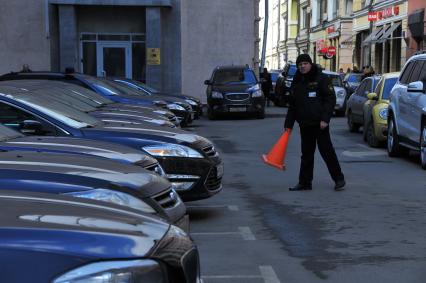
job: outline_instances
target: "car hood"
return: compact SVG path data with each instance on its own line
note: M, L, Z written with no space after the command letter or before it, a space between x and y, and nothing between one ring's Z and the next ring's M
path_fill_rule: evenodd
M157 125L163 127L175 127L175 125L167 120L163 119L159 117L155 118L152 118L146 115L138 113L136 110L132 112L127 110L120 111L122 110L110 110L101 110L91 111L89 114L94 117L101 119L103 121L110 122L135 123L148 123ZM152 116L154 115L149 115Z
M229 84L225 85L213 85L212 89L213 91L217 91L223 93L230 93L235 92L244 93L248 92L248 90L249 88L254 86L256 84Z
M107 205L102 202L50 194L24 192L2 191L0 195L0 204L4 211L0 216L0 249L3 254L7 251L26 253L28 258L38 259L34 254L55 255L59 258L67 257L78 265L86 261L100 258L107 259L142 257L146 256L164 236L168 232L169 225L156 218L111 204Z
M182 144L201 149L208 146L212 146L212 143L207 139L198 135L176 128L163 128L147 125L142 127L139 125L115 123L108 123L92 128L84 128L82 129L85 136L90 137L94 137L92 136L102 134L103 131L107 131L116 135L124 135L130 138L140 138L157 142L166 142Z
M188 95L180 93L168 92L157 92L154 94L158 94L162 95L175 97L183 99L190 99L196 101L197 103L201 103L201 101L197 98L193 96Z
M67 175L87 177L103 180L122 187L139 190L147 190L147 192L158 192L167 189L171 184L165 179L138 166L128 165L102 158L87 156L81 156L73 154L35 152L21 151L8 151L6 152L0 152L0 168L4 169L23 170L38 172L67 174Z
M84 154L107 158L126 163L136 163L141 166L144 167L157 163L155 159L148 155L129 147L123 146L118 144L84 139L63 137L49 137L25 136L3 142L0 143L0 149L9 150L20 150L39 151Z

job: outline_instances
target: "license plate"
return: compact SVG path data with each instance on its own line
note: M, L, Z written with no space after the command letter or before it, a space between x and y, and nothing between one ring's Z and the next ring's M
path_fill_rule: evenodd
M246 107L232 107L228 110L231 112L246 112Z
M221 178L223 176L224 172L224 168L222 164L220 165L218 165L216 169L217 169L217 178Z

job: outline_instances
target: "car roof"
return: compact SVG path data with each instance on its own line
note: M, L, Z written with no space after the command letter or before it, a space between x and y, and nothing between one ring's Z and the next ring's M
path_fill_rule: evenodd
M246 69L252 69L248 66L242 65L224 65L222 66L218 66L215 68L216 70L227 69L239 69L237 70Z
M398 78L400 74L400 72L390 72L392 73L388 73L382 74L382 76L384 79L393 78Z

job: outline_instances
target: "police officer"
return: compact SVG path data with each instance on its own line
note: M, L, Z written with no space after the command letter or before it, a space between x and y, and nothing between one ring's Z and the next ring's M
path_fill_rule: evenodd
M327 166L330 174L335 183L335 191L343 190L345 183L344 177L331 141L329 130L329 125L333 112L336 101L334 89L329 78L323 74L321 70L317 65L312 63L312 60L308 54L302 54L298 56L296 63L298 69L293 80L290 92L288 113L284 125L285 129L292 129L296 120L298 122L301 136L301 149L302 153L299 177L299 181L297 185L288 189L291 191L308 190L312 190L312 185L314 162L314 155L317 143L321 155Z

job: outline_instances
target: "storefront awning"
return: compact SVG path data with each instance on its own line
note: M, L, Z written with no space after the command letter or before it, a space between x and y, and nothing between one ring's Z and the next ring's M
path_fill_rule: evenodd
M383 27L380 27L376 29L362 42L362 45L367 45L371 43L374 43L377 39L377 38L381 36L383 32Z
M381 38L377 40L377 43L384 43L390 36L391 38L392 33L400 26L401 26L401 22L395 24L393 24L387 29L383 35L383 36L379 37Z

